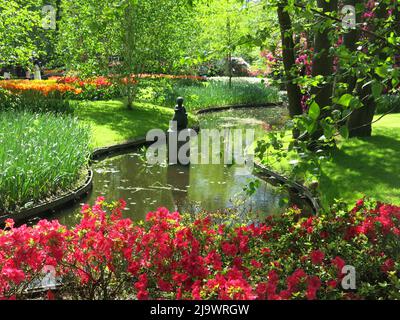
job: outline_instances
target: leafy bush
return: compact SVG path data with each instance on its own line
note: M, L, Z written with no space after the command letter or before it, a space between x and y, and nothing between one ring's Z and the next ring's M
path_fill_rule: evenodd
M4 89L0 87L0 110L14 109L18 107L18 97L10 92L10 91Z
M382 96L377 105L376 113L378 114L382 114L390 112L391 113L399 113L400 111L400 97L395 95L386 95Z
M35 114L27 112L1 111L0 116L0 212L14 212L25 206L30 206L45 198L61 191L67 191L74 187L82 175L83 170L87 166L90 153L89 143L90 139L90 132L88 128L79 124L77 120L67 116L60 117L50 113L46 114Z
M332 212L319 216L303 217L299 210L291 209L282 216L271 217L261 223L242 224L229 222L217 223L208 215L193 217L172 213L163 208L148 214L145 222L136 223L121 217L126 204L122 200L111 205L104 202L104 198L99 198L93 207L86 205L82 208L83 219L76 227L69 229L56 222L40 221L36 226L15 228L12 220L7 221L7 229L0 234L0 296L7 298L23 298L28 287L43 276L42 269L54 268L58 279L65 285L58 292L59 298L101 299L311 299L399 299L399 266L400 207L359 201L354 209L349 212L337 207ZM343 271L346 265L354 266L356 273L356 290L349 290L340 284L346 280ZM47 297L54 298L54 293L49 291Z

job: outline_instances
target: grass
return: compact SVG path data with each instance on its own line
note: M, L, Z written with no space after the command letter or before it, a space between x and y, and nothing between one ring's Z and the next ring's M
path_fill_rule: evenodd
M268 87L261 83L252 83L246 80L235 80L230 89L227 81L213 80L205 82L199 82L177 81L173 82L168 86L158 82L154 84L152 89L147 88L143 89L141 97L147 101L169 107L173 107L176 102L176 98L181 95L185 100L185 105L188 111L193 111L205 108L231 105L246 104L251 104L272 103L280 101L279 92L278 88Z
M246 82L233 82L231 89L227 82L215 81L208 81L210 82L203 83L193 86L184 86L175 88L175 96L181 96L186 98L186 104L189 110L195 110L210 107L245 104L256 104L278 102L279 100L278 90L275 88L267 87L263 84L254 84Z
M400 205L400 167L399 163L400 157L400 114L390 114L374 125L373 136L369 138L357 139L353 139L343 142L338 151L334 154L332 162L326 163L323 167L323 174L320 183L320 190L322 203L326 206L334 201L334 199L342 198L348 202L352 203L366 195L380 201Z
M92 127L94 147L102 147L123 142L138 137L144 137L148 131L155 128L165 130L169 128L169 122L172 118L174 113L172 108L176 103L176 98L182 95L185 99L185 106L189 112L204 108L215 106L223 106L237 104L275 102L279 101L278 89L268 88L261 84L256 84L243 81L236 81L231 89L225 81L195 82L188 82L178 81L173 86L173 90L167 94L163 93L164 102L156 102L151 90L146 89L147 94L140 101L154 101L152 102L136 102L132 110L126 110L123 100L72 102L74 113L79 119ZM190 124L196 122L196 118L189 113Z
M389 114L373 125L373 136L368 138L359 138L340 141L337 149L333 154L332 160L323 164L321 178L319 182L319 195L323 206L328 207L336 200L343 200L351 205L365 196L387 203L400 204L400 168L399 164L400 156L400 114ZM274 162L274 151L266 164L279 172L289 175L291 168L288 160L280 162ZM312 180L311 176L302 177L307 185ZM286 133L284 141L290 141L290 133ZM297 154L293 154L293 159L297 159Z
M162 107L147 103L135 103L133 110L128 110L125 106L123 100L113 100L111 101L75 102L73 104L75 116L84 123L90 125L92 132L92 142L94 147L102 147L120 143L139 137L145 137L148 131L152 129L158 129L167 130L174 114L174 111L170 108ZM195 117L189 116L191 124L195 121Z
M67 116L61 117L50 113L40 115L27 112L18 112L2 111L0 116L0 212L15 212L23 207L29 207L44 199L63 191L73 188L82 177L83 170L87 166L90 153L90 132L88 128L78 123L76 119Z

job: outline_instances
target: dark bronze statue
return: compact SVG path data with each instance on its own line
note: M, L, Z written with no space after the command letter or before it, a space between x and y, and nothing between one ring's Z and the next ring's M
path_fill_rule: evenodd
M178 131L182 130L187 129L188 125L188 116L185 107L183 106L184 100L181 96L177 100L177 104L174 109L175 113L175 114L172 120L177 122L177 129Z

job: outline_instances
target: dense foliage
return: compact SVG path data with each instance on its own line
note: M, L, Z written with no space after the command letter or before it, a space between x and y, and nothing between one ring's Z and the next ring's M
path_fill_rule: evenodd
M194 299L366 299L399 298L398 260L399 254L397 243L400 235L400 208L391 205L368 203L361 199L350 212L337 208L331 212L320 216L303 217L298 209L290 209L284 216L270 218L260 223L243 224L213 220L212 216L201 216L194 219L163 208L148 214L145 222L137 223L121 218L125 203L121 200L111 205L99 198L93 207L86 205L82 208L82 221L71 230L55 221L40 221L36 226L15 228L12 220L6 221L6 229L0 232L0 295L6 298L23 298L36 282L44 277L43 270L54 270L57 282L65 285L57 291L58 298L103 299L154 299L161 298ZM354 266L356 289L349 290L341 284L347 284L345 266ZM49 291L47 297L54 298L54 293Z
M278 132L260 141L258 150L261 158L268 164L272 166L277 163L291 163L290 170L285 174L303 183L306 179L319 181L321 173L321 167L332 158L341 140L358 137L372 137L372 124L382 118L374 119L375 112L386 114L398 110L396 100L399 93L399 66L398 62L400 33L398 28L400 11L397 1L328 1L322 0L309 2L295 1L271 1L270 6L277 10L281 34L281 50L271 50L271 59L283 78L278 81L285 83L288 95L289 112L293 119L288 125L286 133ZM351 15L345 11L345 4L355 7L355 13ZM349 26L344 23L350 16L354 21L354 26ZM269 160L265 159L268 152Z
M33 70L34 61L39 60L43 62L53 60L53 56L56 38L56 30L43 28L44 16L42 10L43 6L48 5L52 5L56 8L56 0L2 0L0 3L0 68L19 65Z

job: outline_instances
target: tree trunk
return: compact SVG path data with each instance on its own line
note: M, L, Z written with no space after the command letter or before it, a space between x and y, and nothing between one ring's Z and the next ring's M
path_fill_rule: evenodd
M124 43L123 41L124 49L124 57L122 67L121 74L126 75L126 84L127 106L127 110L132 110L135 96L133 88L135 84L131 82L134 81L135 70L135 66L137 62L135 58L136 44L136 37L137 33L135 21L136 21L135 13L134 8L131 1L128 1L128 5L125 9L125 26Z
M232 54L230 51L228 54L227 61L228 59L227 64L228 69L227 71L229 72L227 72L229 79L229 88L232 88L232 76L233 78L232 71Z
M352 113L348 122L350 137L370 137L372 134L372 123L376 108L376 101L372 95L372 91L371 84L366 85L363 83L359 83L357 86L357 91L359 95L364 106L361 108L356 110ZM383 2L379 4L379 5L376 11L377 18L384 19L387 12L387 5ZM369 39L371 41L375 41L374 37L370 36ZM384 53L380 53L382 59L385 59Z
M129 83L131 80L132 79L128 79L127 88L127 108L128 110L132 110L133 108L133 94L131 84Z
M376 106L375 100L372 96L371 85L369 85L362 87L365 83L361 83L357 85L357 91L364 105L362 108L357 109L353 111L348 122L349 132L349 138L358 137L370 137L372 134L372 125L371 123L375 114Z
M291 71L295 65L295 53L293 37L292 24L290 16L288 12L284 10L286 5L287 5L287 1L283 1L278 7L277 11L281 32L282 49L283 61L287 84L286 85L289 103L288 107L290 116L292 118L297 115L301 115L303 112L301 104L301 100L302 96L299 86L293 82L294 78Z
M349 29L348 32L344 33L343 38L343 45L351 52L355 52L357 47L357 43L359 39L360 35L360 33L357 28L352 28L354 29ZM348 88L347 92L351 94L352 94L356 86L356 80L357 80L355 75L349 75L344 78L344 82L348 84ZM362 0L345 0L343 4L346 5L351 5L354 7L356 7L358 3L362 3ZM360 19L360 15L358 13L356 16L356 23L359 23ZM344 70L345 72L348 70Z
M363 108L354 110L349 119L347 124L349 128L350 137L370 136L372 131L371 126L366 125L372 111L372 117L375 109L374 102L370 97L371 89L369 86L362 88L362 84L357 85L355 75L349 75L344 78L344 81L348 84L348 88L347 92L350 94L358 94L358 95L364 104ZM343 35L343 45L351 52L356 52L356 44L360 36L359 30L355 28L350 30ZM362 3L362 0L345 0L343 5L351 5L355 7L360 3ZM360 23L360 14L356 14L356 23Z
M325 28L316 32L314 42L314 53L312 72L312 77L323 76L325 79L333 74L333 57L329 52L332 44L329 38L329 35L333 28ZM323 108L332 105L333 81L327 81L326 83L312 89L312 92L315 96L315 101L321 109L321 117L325 117L327 115L327 111L322 111ZM317 0L318 7L323 10L324 13L337 11L338 1L336 0L331 0L328 2L325 0Z
M228 70L227 74L229 78L229 88L232 88L232 44L232 36L231 21L229 15L227 18L227 24L226 24L228 40L228 47L227 66Z

